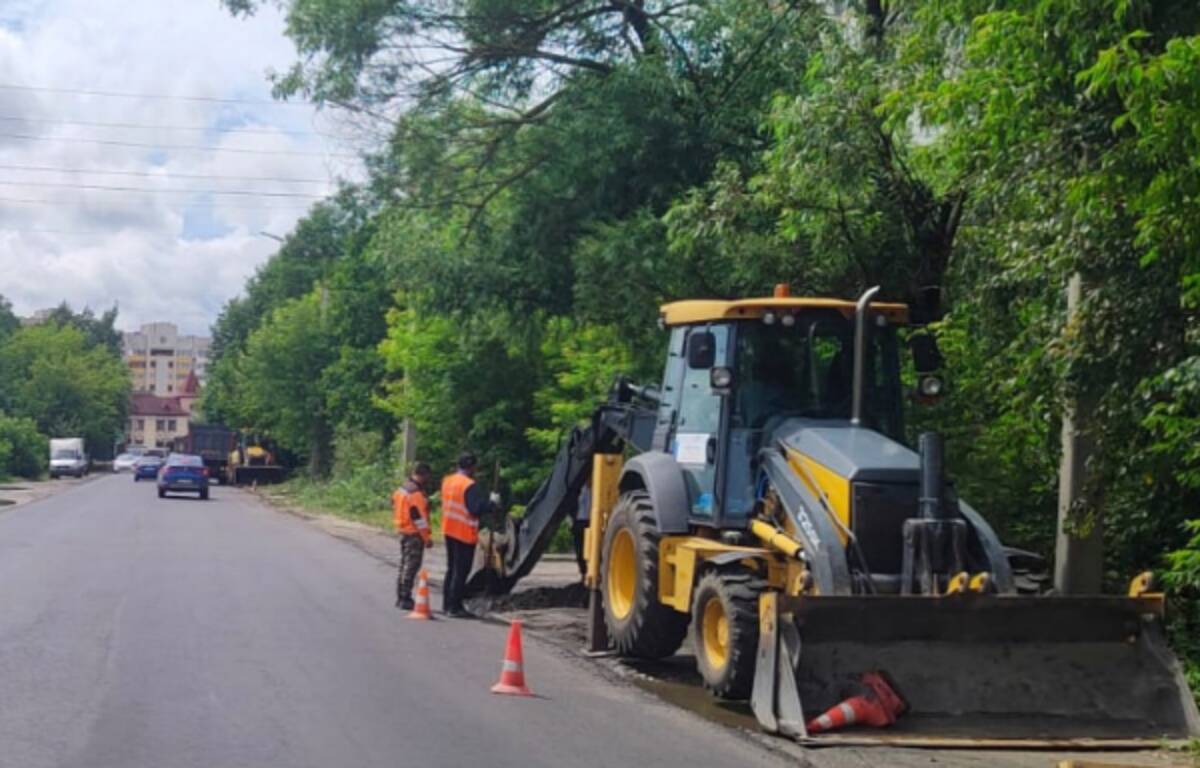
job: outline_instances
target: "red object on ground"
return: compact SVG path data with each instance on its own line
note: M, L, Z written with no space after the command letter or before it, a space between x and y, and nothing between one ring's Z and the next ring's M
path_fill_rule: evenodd
M431 610L427 571L422 569L419 574L414 607L407 618L412 619L433 620L433 615Z
M861 682L865 689L865 693L848 698L806 724L809 734L816 734L854 725L866 725L874 727L884 727L892 725L907 708L906 703L879 672L869 672L862 675Z
M525 683L523 672L523 659L521 635L521 620L514 620L511 624L506 650L499 681L490 689L492 693L510 695L529 696L533 695Z

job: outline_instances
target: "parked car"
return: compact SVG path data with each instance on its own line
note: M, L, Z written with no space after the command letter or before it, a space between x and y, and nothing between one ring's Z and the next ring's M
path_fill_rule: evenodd
M155 479L164 462L163 458L148 454L138 458L134 463L133 470L133 478L135 482L145 479Z
M201 456L192 454L170 454L158 475L158 496L163 499L168 492L196 492L202 501L209 498L209 473Z
M127 452L119 454L113 461L112 468L114 473L128 472L133 470L135 464L140 457L138 454Z
M88 471L88 458L85 451L83 438L55 438L50 440L49 445L50 451L49 474L52 479L65 475L70 475L81 479Z

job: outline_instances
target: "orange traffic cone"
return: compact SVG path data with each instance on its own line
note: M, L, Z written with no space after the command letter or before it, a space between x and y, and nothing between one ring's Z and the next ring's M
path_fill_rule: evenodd
M414 607L407 618L411 619L432 620L433 616L431 611L427 571L422 569L419 574Z
M499 681L490 689L492 693L501 694L527 696L533 695L529 688L525 684L523 672L523 659L521 635L521 620L514 620L511 624L505 656Z
M862 675L861 682L865 689L864 693L848 698L807 723L806 727L810 735L825 732L852 725L866 725L874 727L885 727L894 723L899 715L907 709L907 704L891 686L880 672L869 672Z

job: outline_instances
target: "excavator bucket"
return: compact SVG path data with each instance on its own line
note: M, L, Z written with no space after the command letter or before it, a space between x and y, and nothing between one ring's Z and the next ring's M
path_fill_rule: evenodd
M767 592L760 599L760 641L752 699L753 711L764 729L817 745L876 743L929 747L1096 748L1137 748L1200 735L1200 716L1177 661L1167 647L1161 629L1162 597L1038 597L967 594L942 597L874 596L790 598ZM890 729L854 729L810 737L804 722L839 703L864 672L881 670L908 704L908 710Z

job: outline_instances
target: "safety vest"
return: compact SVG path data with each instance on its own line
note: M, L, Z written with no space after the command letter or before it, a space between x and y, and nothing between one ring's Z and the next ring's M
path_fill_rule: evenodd
M457 472L443 479L441 490L442 518L442 535L471 545L477 542L479 521L469 513L466 504L466 492L476 481L464 474Z
M428 500L424 493L419 490L408 491L406 487L401 487L395 491L392 498L393 502L394 524L398 533L406 535L419 535L426 541L430 540L431 532L429 524L429 507ZM412 517L411 510L415 507L420 515L415 521Z

